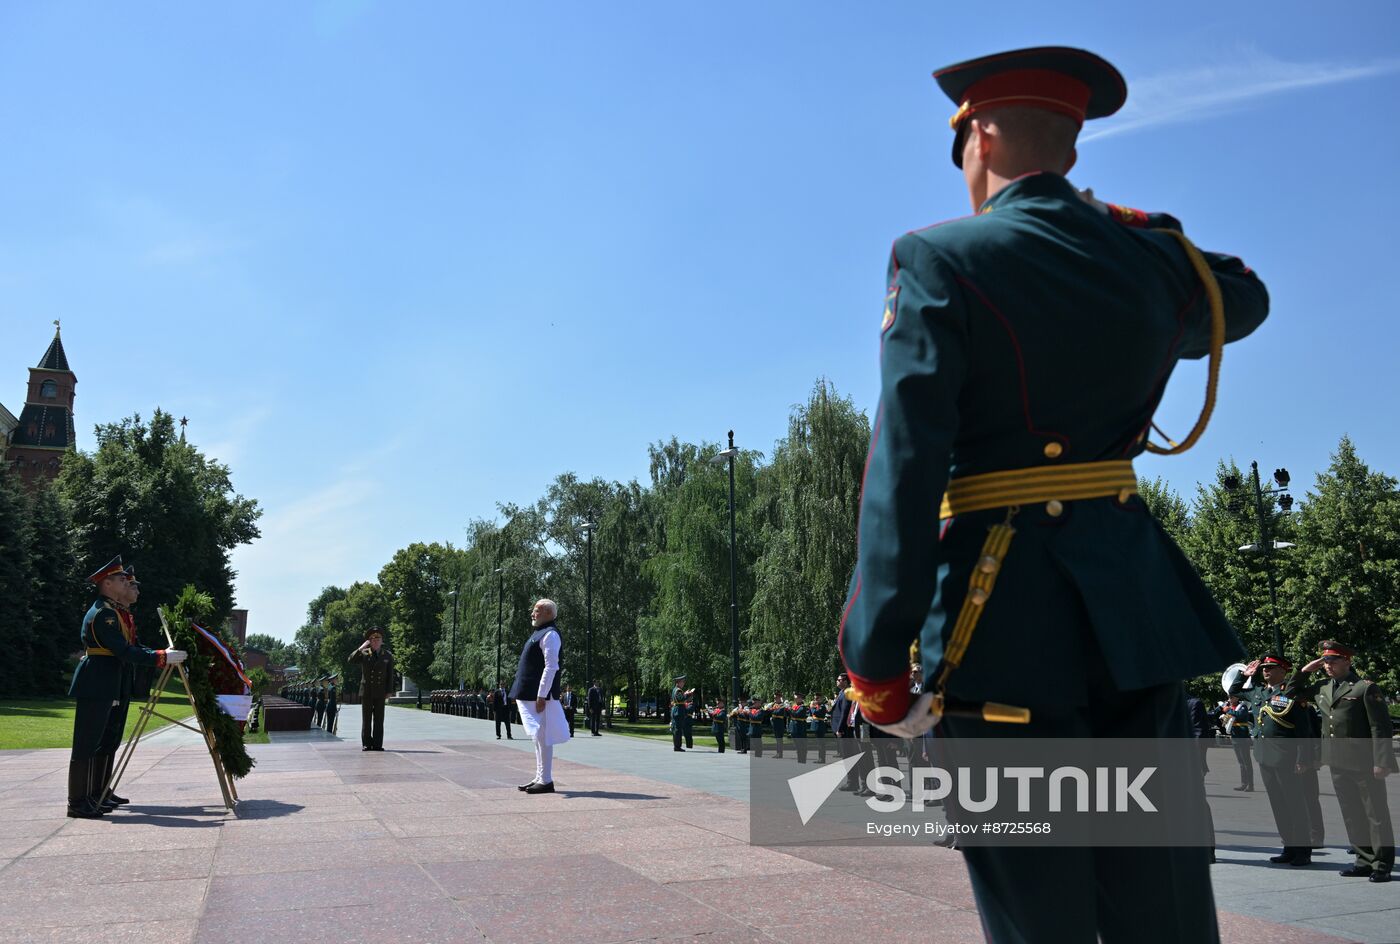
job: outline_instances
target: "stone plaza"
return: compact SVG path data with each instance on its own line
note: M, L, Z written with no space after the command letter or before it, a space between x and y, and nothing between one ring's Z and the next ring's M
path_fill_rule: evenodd
M344 942L698 942L718 944L902 941L957 944L984 940L960 852L934 847L760 847L749 845L748 758L731 752L718 757L707 738L697 738L697 750L676 756L664 742L618 736L575 738L556 752L557 794L527 797L515 790L535 769L529 740L497 741L491 723L400 707L389 709L385 753L360 752L353 706L341 718L339 738L320 732L273 734L272 744L252 746L258 766L239 786L238 814L224 812L207 753L193 735L178 729L159 732L140 746L120 789L132 804L98 821L64 818L66 750L0 752L0 942ZM1378 886L1337 877L1347 858L1335 843L1306 870L1270 867L1257 844L1222 836L1214 877L1223 941L1281 944L1394 941L1400 938L1400 883ZM1234 769L1224 748L1208 787L1213 803L1260 804L1260 830L1270 828L1264 797L1230 792Z

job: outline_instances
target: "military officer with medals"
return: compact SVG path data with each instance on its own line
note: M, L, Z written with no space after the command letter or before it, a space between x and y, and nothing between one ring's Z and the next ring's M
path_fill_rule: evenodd
M347 662L359 664L362 670L361 695L362 721L362 751L383 752L385 704L392 688L393 666L392 654L383 648L383 631L376 627L368 631L365 642L350 654Z
M74 672L69 693L76 701L73 738L68 777L68 816L74 818L96 818L128 801L113 794L102 802L125 721L121 706L130 698L134 677L130 666L151 666L157 668L185 661L186 653L180 650L151 650L136 643L135 625L128 609L139 597L139 586L118 556L88 577L98 596L83 618L79 639L86 652Z
M1292 664L1282 655L1270 654L1246 667L1240 676L1239 686L1245 686L1244 678L1257 683L1256 675L1261 675L1263 683L1241 687L1238 693L1251 710L1254 718L1254 748L1271 808L1283 845L1281 853L1270 858L1272 863L1303 867L1311 863L1310 828L1300 775L1301 747L1310 732L1305 705L1299 698L1299 678L1289 674Z
M1253 332L1268 314L1268 296L1258 277L1236 257L1198 252L1172 217L1104 204L1068 183L1081 123L1117 112L1127 98L1126 82L1110 63L1081 49L1041 48L1003 53L942 68L934 77L953 102L953 163L961 169L975 215L909 233L894 242L880 338L882 388L862 490L858 557L837 643L862 712L872 724L900 737L917 737L936 723L951 698L961 707L944 718L944 735L960 737L1186 737L1189 731L1181 679L1218 671L1243 655L1236 635L1189 562L1137 497L1132 458L1144 451L1154 412L1178 359L1208 357L1217 364L1221 346ZM988 938L994 941L1218 941L1206 846L1181 848L968 848L965 857ZM999 701L1029 710L1015 727L968 714ZM909 646L917 640L928 686L915 696L908 686ZM1029 676L1005 672L1007 653L1036 652L1038 670ZM1185 449L1200 436L1208 409L1190 435L1166 451ZM1152 921L1128 903L1153 900Z
M1321 762L1329 767L1336 795L1355 855L1354 864L1340 873L1346 877L1368 877L1371 882L1389 882L1394 865L1395 841L1384 780L1398 769L1392 739L1395 730L1381 690L1371 681L1359 677L1352 664L1354 649L1342 643L1329 639L1322 644L1323 655L1305 665L1301 671L1304 676L1321 668L1327 678L1310 680L1306 685L1321 713Z

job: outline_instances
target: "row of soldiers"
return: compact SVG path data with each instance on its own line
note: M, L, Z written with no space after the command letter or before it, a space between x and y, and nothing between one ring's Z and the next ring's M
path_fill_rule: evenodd
M430 692L430 710L436 713L487 720L492 719L492 693L485 689L465 690L442 689Z
M831 733L829 722L830 709L826 695L815 695L807 698L800 694L786 696L779 691L766 703L755 697L742 699L730 709L723 698L717 698L708 706L695 704L694 689L684 689L685 675L672 678L674 685L671 698L671 729L674 752L693 748L694 717L709 721L720 754L725 752L727 742L738 752L762 756L765 737L771 737L773 750L780 759L784 753L784 739L790 741L800 763L806 763L808 735L818 739L817 750L820 763L825 763L828 745L825 740Z
M313 726L324 729L328 734L336 734L339 706L337 687L338 675L330 674L316 679L301 681L284 686L279 690L279 694L283 697L313 709Z

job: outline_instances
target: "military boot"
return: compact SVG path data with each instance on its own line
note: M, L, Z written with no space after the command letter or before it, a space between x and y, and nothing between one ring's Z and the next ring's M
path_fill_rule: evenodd
M89 761L70 761L68 776L68 801L67 816L71 818L82 818L91 819L100 818L104 812L96 806L91 797L90 790L93 763Z

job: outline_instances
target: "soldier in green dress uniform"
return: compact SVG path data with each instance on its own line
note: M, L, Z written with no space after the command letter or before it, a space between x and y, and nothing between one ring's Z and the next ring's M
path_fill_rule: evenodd
M782 758L784 749L783 742L784 735L787 724L787 709L782 693L775 693L772 700L767 707L776 756Z
M361 665L362 751L383 752L385 702L392 690L393 676L393 657L383 646L383 631L377 627L369 629L364 643L350 654L347 661Z
M1271 863L1304 866L1312 863L1309 822L1300 775L1301 749L1311 731L1306 714L1306 704L1299 696L1299 677L1289 674L1292 664L1283 656L1270 654L1246 667L1239 677L1239 697L1250 706L1254 721L1254 748L1271 808L1283 845L1281 853L1270 858ZM1247 688L1243 687L1245 677L1256 682ZM1262 684L1254 677L1262 674Z
M767 705L759 705L757 698L750 698L748 713L748 738L751 752L754 757L762 757L764 730L767 726L769 721L769 713Z
M136 600L140 590L132 574L124 570L119 556L88 577L99 594L83 618L79 639L86 652L74 672L69 693L76 700L73 741L69 764L67 816L75 818L95 818L128 801L112 794L105 805L100 802L111 774L113 758L123 730L124 713L117 710L130 698L134 679L130 666L153 666L157 668L185 661L186 653L180 650L151 650L137 644L135 626L128 609Z
M817 748L819 756L819 764L825 765L827 747L826 738L830 737L829 716L829 709L825 703L824 696L817 695L809 707L809 712L813 736L817 739Z
M1355 856L1353 865L1339 873L1347 877L1368 877L1373 882L1389 882L1394 865L1395 841L1384 780L1398 769L1392 740L1393 726L1382 692L1374 683L1359 676L1352 666L1353 648L1330 639L1322 644L1324 655L1302 667L1304 676L1322 667L1327 679L1310 680L1306 688L1321 710L1321 762L1330 768L1334 788Z
M1189 562L1137 496L1133 458L1142 452L1167 381L1180 358L1219 357L1220 346L1251 333L1267 316L1268 296L1259 278L1237 258L1196 251L1172 217L1103 204L1067 181L1082 121L1113 114L1126 101L1126 84L1113 65L1081 49L1043 48L1004 53L940 69L934 76L955 105L953 161L962 171L975 215L906 234L893 245L880 333L882 390L862 489L858 558L837 643L863 713L872 723L902 738L928 731L950 698L967 705L997 701L1029 709L1029 724L1009 725L950 713L943 727L947 737L1189 737L1182 679L1220 670L1243 655L1237 636ZM1183 848L968 848L964 854L989 941L1218 941L1206 846ZM928 686L915 696L908 685L909 647L917 640ZM1007 653L1035 651L1036 673L1007 673ZM1153 901L1151 921L1143 921L1139 901ZM1179 448L1198 439L1205 416Z

